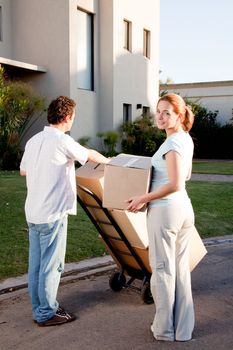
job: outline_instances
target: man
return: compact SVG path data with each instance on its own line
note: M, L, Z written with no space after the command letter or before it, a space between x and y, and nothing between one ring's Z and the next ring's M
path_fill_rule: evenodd
M76 142L66 132L70 131L75 117L75 109L76 103L68 97L61 96L50 103L47 117L49 126L45 126L43 131L35 135L27 142L20 166L20 175L26 176L27 188L27 196L25 206L26 219L29 227L29 261L28 284L32 305L33 319L40 326L52 326L74 321L76 315L70 314L60 307L56 299L60 278L64 265L66 247L67 227L67 214L76 214L76 189L74 160L82 164L89 160L99 163L107 163L108 159L96 151L87 149Z

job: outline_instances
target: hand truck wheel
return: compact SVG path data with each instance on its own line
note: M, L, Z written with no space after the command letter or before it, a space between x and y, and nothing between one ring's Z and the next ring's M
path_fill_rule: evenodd
M116 292L117 292L121 291L124 286L126 282L126 278L124 274L120 272L114 272L111 276L109 280L109 285L112 290Z

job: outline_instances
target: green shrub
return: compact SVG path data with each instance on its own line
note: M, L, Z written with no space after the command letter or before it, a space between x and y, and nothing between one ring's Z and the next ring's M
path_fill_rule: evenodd
M197 103L191 102L186 98L186 102L192 107L192 110L195 115L195 120L192 128L190 133L193 138L195 146L195 152L194 156L197 158L228 159L233 159L233 150L232 146L233 132L233 124L220 125L217 121L218 111L209 111L204 107Z
M20 159L22 154L20 144L25 131L29 125L32 117L36 113L44 111L45 107L45 100L36 94L28 84L17 81L8 81L4 75L4 70L0 67L0 169L7 170L11 170L18 169Z
M152 117L143 116L138 118L134 121L130 123L125 123L121 126L120 130L122 139L121 143L122 151L125 153L147 156L152 156L162 143L165 138L164 132L159 130L158 128L154 126Z
M79 138L78 141L80 144L81 145L85 147L88 146L90 139L90 137L86 136Z
M107 131L105 132L100 132L96 135L103 141L104 154L109 157L115 156L117 153L116 149L117 143L119 139L119 133L116 131Z

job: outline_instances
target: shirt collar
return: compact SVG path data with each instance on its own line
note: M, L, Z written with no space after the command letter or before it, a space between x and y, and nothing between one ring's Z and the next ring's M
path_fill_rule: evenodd
M64 134L64 132L57 128L56 128L49 126L45 126L44 129L45 132L47 133L60 134L58 135Z

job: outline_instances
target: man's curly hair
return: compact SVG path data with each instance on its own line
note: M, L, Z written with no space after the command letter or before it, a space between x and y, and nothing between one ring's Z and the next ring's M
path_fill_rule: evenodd
M55 99L56 100L51 101L50 106L49 104L48 110L47 119L49 123L55 125L60 123L64 120L67 115L72 116L74 110L76 105L76 102L68 97L64 96L60 96Z

